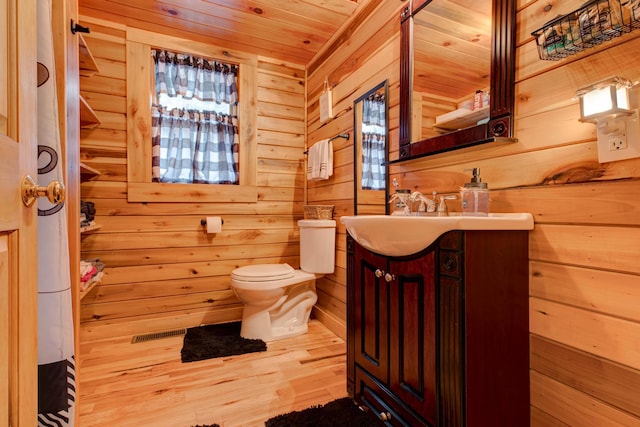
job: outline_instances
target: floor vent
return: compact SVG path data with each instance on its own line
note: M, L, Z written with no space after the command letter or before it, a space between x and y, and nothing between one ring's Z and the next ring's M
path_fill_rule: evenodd
M152 333L141 335L133 336L131 344L144 342L177 336L186 334L186 329L178 329L180 330L167 331Z

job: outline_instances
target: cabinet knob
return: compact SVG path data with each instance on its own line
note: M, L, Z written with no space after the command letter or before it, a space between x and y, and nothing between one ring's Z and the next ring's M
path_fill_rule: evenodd
M383 277L385 273L383 273L385 272L379 269L376 269L375 272L375 276L378 278Z
M386 273L384 276L386 282L390 282L394 280L395 278L395 276L394 275L390 273Z
M387 412L381 412L380 415L380 419L383 421L391 421L392 418L391 413Z
M457 263L455 258L453 257L446 257L444 260L443 265L445 270L450 272L455 270L457 267Z

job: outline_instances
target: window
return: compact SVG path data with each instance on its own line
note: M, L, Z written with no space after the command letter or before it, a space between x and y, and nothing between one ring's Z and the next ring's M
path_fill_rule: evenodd
M154 95L151 109L152 119L152 181L173 183L238 184L238 149L239 145L237 115L238 92L237 83L238 67L186 54L179 54L163 50L151 50L154 63Z
M127 28L126 60L127 86L127 202L166 202L199 203L221 202L228 203L256 203L258 198L256 165L257 159L257 135L256 131L257 113L256 104L258 84L257 56L212 45L133 28ZM187 185L152 181L152 116L151 107L155 91L153 79L154 67L151 57L151 43L174 52L186 51L204 58L226 58L238 66L238 87L243 89L238 92L237 115L238 137L239 141L238 164L239 185L217 185L196 183Z

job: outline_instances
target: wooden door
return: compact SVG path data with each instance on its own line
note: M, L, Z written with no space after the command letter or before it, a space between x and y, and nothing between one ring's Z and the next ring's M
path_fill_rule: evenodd
M390 390L395 396L432 425L436 425L436 350L436 287L435 250L423 255L400 261L390 261L389 270L395 277L391 283L390 302Z
M355 284L354 306L355 311L354 316L355 340L354 347L356 363L367 371L383 384L387 384L389 368L388 313L389 284L385 279L387 261L385 257L374 254L356 244L354 258L356 279Z
M16 427L31 427L37 424L37 212L36 206L28 208L22 203L20 192L22 177L28 174L37 178L37 168L36 29L36 0L0 0L0 164L0 301L0 425Z

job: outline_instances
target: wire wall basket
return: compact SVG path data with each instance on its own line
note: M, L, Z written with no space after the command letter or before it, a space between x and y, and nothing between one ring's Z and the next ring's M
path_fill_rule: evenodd
M584 4L578 9L568 14L559 16L548 22L541 28L531 33L535 38L540 59L545 60L559 60L622 35L640 27L640 0L591 0Z
M333 218L333 214L334 206L332 205L304 205L304 219L329 219L329 220Z

